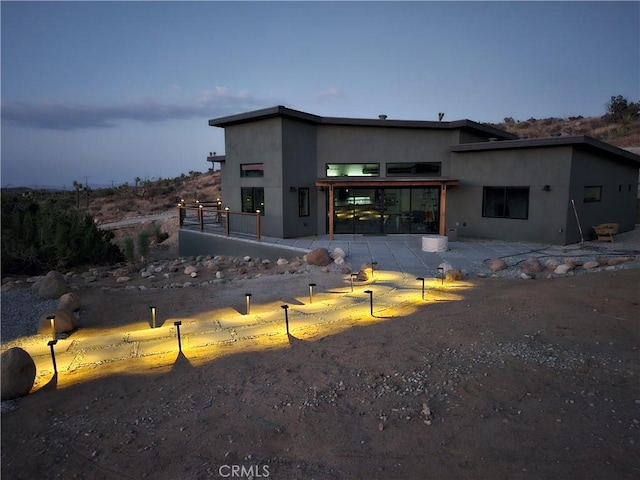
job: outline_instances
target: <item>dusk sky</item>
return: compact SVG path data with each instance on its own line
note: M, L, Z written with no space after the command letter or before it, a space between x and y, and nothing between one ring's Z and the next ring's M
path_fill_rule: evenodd
M92 2L1 2L1 186L70 187L75 180L97 187L143 179L171 178L190 171L206 171L208 152L224 153L224 131L207 125L209 119L279 105L323 116L373 118L385 113L391 119L438 120L438 112L445 112L445 122L467 118L479 122L500 122L506 117L517 119L602 115L611 95L622 95L631 101L640 101L640 2Z

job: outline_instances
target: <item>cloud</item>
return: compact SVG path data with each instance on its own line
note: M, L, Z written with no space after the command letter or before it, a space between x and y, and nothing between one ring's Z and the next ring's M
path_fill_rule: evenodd
M133 120L143 122L156 122L195 118L209 118L242 112L264 106L262 102L246 92L235 94L225 87L216 87L212 90L206 90L196 101L185 105L165 104L148 100L113 106L79 104L55 102L45 102L38 104L16 101L3 102L1 108L2 121L33 128L60 130L77 130L91 128L113 128L121 120Z
M330 100L336 98L340 98L344 97L344 94L340 88L332 86L316 95L316 99L319 101L325 101Z

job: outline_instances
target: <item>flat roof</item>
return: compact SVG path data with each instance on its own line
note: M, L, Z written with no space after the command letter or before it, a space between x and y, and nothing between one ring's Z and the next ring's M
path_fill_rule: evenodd
M363 118L323 117L291 109L280 105L268 108L209 120L208 125L224 128L229 126L272 118L279 117L289 118L318 125L355 126L407 128L422 129L441 129L448 130L457 129L473 131L503 139L514 139L518 136L502 130L466 119L448 122L443 121L399 120L384 118L371 119Z
M451 151L457 153L498 150L510 150L524 148L536 148L566 146L570 146L600 153L604 153L615 156L617 160L633 164L640 168L640 156L629 151L612 145L589 136L558 136L556 137L533 138L472 143L460 144L451 146Z

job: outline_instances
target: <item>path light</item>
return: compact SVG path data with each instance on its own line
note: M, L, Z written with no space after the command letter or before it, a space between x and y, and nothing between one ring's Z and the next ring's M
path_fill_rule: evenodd
M289 329L288 310L289 306L285 304L281 306L285 313L285 318L286 332L288 336L289 334Z
M54 345L57 344L57 339L56 341L55 339L48 342L48 346L50 347L52 360L54 372L54 374L57 374L57 366L56 362L54 349Z
M53 316L48 316L47 319L48 320L50 321L52 337L53 342L54 341L56 341L55 319L55 315L51 315Z
M178 342L179 352L182 353L181 344L181 338L180 331L181 321L175 321L174 324L175 328L176 326L177 336Z
M371 316L374 316L373 311L373 291L371 290L366 290L363 292L369 294L370 298L370 312Z
M250 301L252 294L250 293L245 293L246 301L246 315L249 315L250 313Z
M437 269L440 276L442 285L444 285L444 279L445 275L444 268L442 267L438 267Z
M422 282L422 298L424 301L425 297L425 279L422 277L417 277L416 280Z
M376 278L375 277L375 267L379 264L377 263L379 262L375 261L371 263L372 267L372 279Z
M150 307L152 324L152 328L156 328L156 307L155 305L151 305Z
M358 273L351 273L350 277L351 285L351 292L353 292L353 283L354 277L358 277Z
M313 302L313 287L317 286L316 285L315 283L309 283L309 303L312 304Z

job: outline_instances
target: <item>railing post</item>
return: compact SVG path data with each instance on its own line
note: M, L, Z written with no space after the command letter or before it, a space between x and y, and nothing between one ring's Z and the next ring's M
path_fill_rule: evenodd
M184 211L180 202L179 204L178 202L179 225L179 227L182 228L184 223Z
M198 210L198 215L199 219L200 229L202 232L204 229L204 217L203 206L204 205L200 204Z
M225 207L225 211L226 215L225 214L226 219L225 226L226 236L229 236L230 232L230 214L229 207Z
M261 238L261 214L260 210L256 210L256 232L257 240L260 240Z

